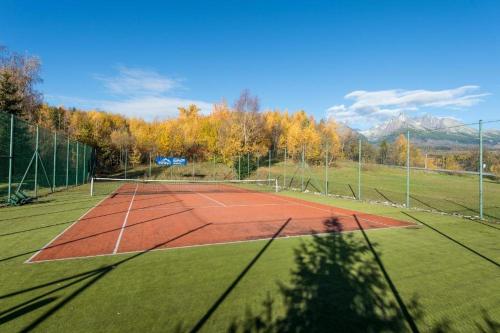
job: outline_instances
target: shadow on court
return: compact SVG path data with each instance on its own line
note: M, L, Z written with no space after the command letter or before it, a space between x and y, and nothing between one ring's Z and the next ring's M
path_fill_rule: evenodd
M145 251L136 254L106 266L49 282L21 290L2 295L0 295L0 301L5 299L43 289L52 287L53 289L31 298L7 309L0 311L0 325L39 309L44 308L48 308L43 314L37 317L19 332L31 332L75 298L107 275L116 268L149 252L162 247L176 240L209 226L212 223L207 223L154 246ZM59 295L63 291L72 286L78 286L76 290L71 291L68 295L63 297L59 300L55 295Z
M65 242L53 245L48 246L44 248L29 251L4 258L0 258L0 263L20 257L35 253L42 250L55 248L74 243L84 240L92 238L105 234L116 232L122 229L130 229L142 224L145 224L160 220L166 217L170 217L176 215L192 211L192 207L188 209L185 209L181 211L167 214L157 217L127 225L123 227L122 226L115 228L110 229L89 235L70 240Z

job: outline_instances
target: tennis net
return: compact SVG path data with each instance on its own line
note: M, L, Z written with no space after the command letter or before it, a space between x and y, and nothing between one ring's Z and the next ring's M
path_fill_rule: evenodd
M279 190L277 179L248 180L186 180L134 179L112 178L92 178L90 192L91 196L97 195L104 196L113 194L116 195L143 195L197 193L233 193L256 192L278 192Z

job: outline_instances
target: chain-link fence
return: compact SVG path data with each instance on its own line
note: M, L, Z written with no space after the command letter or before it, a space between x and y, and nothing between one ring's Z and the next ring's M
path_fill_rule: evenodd
M89 146L71 139L67 136L26 122L6 113L0 112L0 202L16 203L25 196L32 197L37 197L64 187L79 185L88 181L92 165L93 148Z
M278 179L280 189L378 202L384 204L428 210L451 214L478 217L500 221L500 121L493 121L441 128L433 130L421 130L410 128L380 139L354 135L349 141L341 142L341 148L334 149L326 144L320 147L313 147L306 144L258 153L242 153L229 159L218 155L187 156L187 165L159 166L155 163L156 152L131 159L132 152L125 150L120 153L122 169L116 174L126 178L189 179L197 180Z

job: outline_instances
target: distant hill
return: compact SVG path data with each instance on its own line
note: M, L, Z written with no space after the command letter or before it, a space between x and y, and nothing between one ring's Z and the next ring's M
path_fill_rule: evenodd
M453 118L441 117L437 117L429 115L425 115L421 117L408 117L402 114L383 123L369 129L359 132L363 135L370 141L375 143L384 140L393 141L401 134L406 134L408 127L411 131L411 139L416 144L440 148L477 145L479 140L477 125L474 127L469 126ZM485 130L483 133L483 141L486 146L496 149L500 149L500 130Z

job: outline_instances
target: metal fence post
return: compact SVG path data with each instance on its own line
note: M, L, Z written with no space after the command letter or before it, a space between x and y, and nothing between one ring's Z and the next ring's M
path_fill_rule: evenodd
M86 145L84 144L83 156L82 176L82 183L86 183L87 179L86 174Z
M66 162L66 188L68 188L69 182L69 136L67 139Z
M151 177L152 161L151 156L151 152L149 152L149 178Z
M57 132L54 132L54 141L53 160L53 168L52 191L55 191L56 183L56 174L57 156Z
M241 180L241 155L238 155L238 180Z
M286 187L286 170L287 154L287 149L285 146L284 153L284 159L283 176L283 189L287 188Z
M213 180L217 179L216 178L216 157L214 153L213 162Z
M270 149L268 155L269 155L268 160L268 179L271 179L271 161L272 153Z
M79 143L77 140L76 145L76 161L75 178L75 184L77 187L78 183L78 177L79 155Z
M360 137L359 141L358 156L358 200L361 200L361 170L362 146L362 142Z
M325 155L325 196L328 196L328 169L329 165L328 160L328 144L326 144Z
M35 172L34 185L35 197L37 197L38 191L38 161L39 157L38 153L39 147L39 128L40 127L36 126L36 134L35 153Z
M303 145L302 150L302 157L301 178L301 190L303 193L304 189L304 171L305 165L304 167L305 155L305 145Z
M407 134L407 155L406 162L407 166L406 189L406 207L410 209L410 132L408 129Z
M127 174L128 158L128 147L125 151L125 158L124 173L124 178L127 179Z
M484 170L483 161L483 147L482 126L482 120L479 120L479 207L480 219L483 219L483 168Z
M192 158L192 178L194 181L195 177L195 155L193 155Z
M9 202L11 201L11 197L12 177L13 157L13 143L14 123L14 116L15 115L11 114L10 129L10 133L9 154L9 164L8 185L8 198Z
M250 176L250 163L249 152L247 152L247 178L251 177Z

